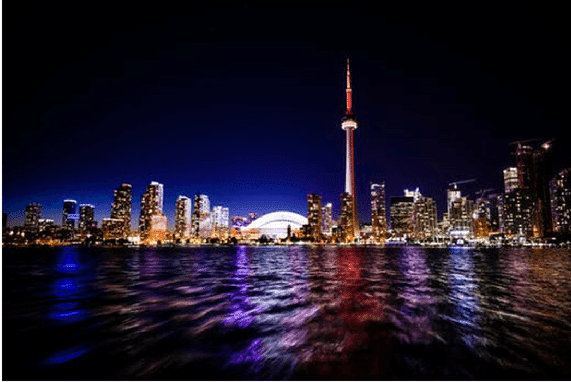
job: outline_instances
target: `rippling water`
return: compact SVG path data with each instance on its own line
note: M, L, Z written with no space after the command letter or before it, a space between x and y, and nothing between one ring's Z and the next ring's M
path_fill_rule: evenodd
M108 249L68 247L48 249L3 248L3 379L249 379L571 379L571 254L569 250L502 249L498 250L350 247L239 247Z

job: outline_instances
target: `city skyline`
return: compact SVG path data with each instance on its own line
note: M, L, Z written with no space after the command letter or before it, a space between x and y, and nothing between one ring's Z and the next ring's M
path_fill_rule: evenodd
M478 178L466 194L485 188L502 189L502 171L511 165L509 142L537 137L554 138L554 166L556 171L570 165L563 154L570 141L562 133L564 118L554 76L562 73L563 61L558 59L557 34L550 34L540 14L539 42L528 38L534 33L519 27L519 36L504 55L498 49L511 35L496 16L489 15L489 29L478 37L488 44L498 37L498 42L485 49L467 27L453 38L437 27L419 31L423 25L413 14L409 20L399 13L368 17L359 9L348 9L348 32L337 42L317 30L332 31L343 11L328 10L300 41L261 21L270 34L262 38L246 25L230 42L226 33L238 25L226 10L198 9L200 17L176 18L157 24L144 19L124 22L105 14L111 28L97 37L73 20L79 36L56 42L54 59L20 82L32 52L19 57L4 56L6 69L15 75L5 78L3 136L3 210L9 214L9 225L23 225L27 203L37 202L43 205L43 217L61 222L61 201L68 199L95 206L95 221L110 217L113 190L123 182L133 185L132 227L140 216L139 201L147 184L154 180L165 185L164 207L170 229L174 226L175 201L178 195L207 194L215 204L228 207L231 215L262 214L282 209L306 215L306 194L319 193L324 203L333 203L333 216L339 215L344 176L344 133L338 126L344 111L345 59L351 57L355 110L359 117L359 133L355 138L357 203L360 222L370 222L369 183L385 181L387 198L400 195L403 189L419 187L424 195L435 199L440 216L444 210L447 184L460 179ZM20 40L43 53L42 39L63 34L57 27L35 43L29 34L21 33ZM82 35L92 37L78 52L63 52L64 48ZM241 21L251 20L265 10L237 8ZM392 40L380 40L377 48L371 43L383 32L391 32ZM522 21L510 20L509 26L522 27L531 15L525 14ZM179 33L190 24L197 35ZM314 9L298 16L303 19L317 15ZM143 47L142 43L153 33L156 39ZM544 55L528 57L525 48ZM173 40L167 47L160 44L165 38ZM457 45L461 38L467 38L465 47ZM459 27L452 19L443 25ZM9 53L13 47L9 41L5 48ZM412 59L421 54L422 64ZM84 20L89 27L95 17Z

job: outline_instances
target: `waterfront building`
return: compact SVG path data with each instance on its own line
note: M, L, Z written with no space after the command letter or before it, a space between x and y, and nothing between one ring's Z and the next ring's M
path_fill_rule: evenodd
M91 204L80 204L79 209L79 222L78 227L80 232L82 233L89 229L94 228L96 224L94 220L94 211L95 207Z
M114 192L114 198L111 209L111 218L115 219L119 219L123 221L121 232L121 238L127 238L130 233L131 229L132 198L132 185L126 183L122 183Z
M151 224L150 233L148 237L145 241L151 244L164 243L167 239L167 218L164 213L160 212L151 216Z
M412 219L414 228L414 235L417 239L424 240L435 237L437 228L437 213L436 202L431 198L418 194L417 198L413 197L414 203L414 210Z
M33 235L39 233L40 229L40 222L42 214L42 205L37 203L31 203L26 206L25 213L25 219L24 230L27 234L31 234Z
M309 236L311 240L317 242L321 241L322 237L322 197L314 193L312 193L307 195L307 215L309 230Z
M72 230L75 228L76 213L76 209L77 201L75 200L67 199L63 201L62 220L62 228Z
M504 234L509 237L516 237L529 239L534 236L534 223L533 219L534 207L533 198L530 190L521 188L517 188L504 195L504 210L503 214L504 220Z
M557 233L563 233L567 234L571 233L571 168L568 168L558 173L551 181L550 186L552 221L553 231Z
M414 197L410 196L404 196L400 197L390 197L390 215L391 229L393 233L393 236L400 237L409 237L414 235L414 223L413 219L414 213Z
M332 203L327 203L322 208L322 212L321 216L322 220L322 233L329 236L332 234L332 228L333 224L332 215Z
M251 240L256 240L263 236L272 239L284 239L288 237L288 231L290 236L298 236L300 233L303 226L308 224L308 219L305 217L299 214L287 211L277 211L260 216L250 224L242 229L242 233L245 238Z
M110 218L102 218L101 228L104 240L120 239L123 238L124 221L122 219Z
M211 213L212 219L212 228L213 234L217 237L221 237L223 238L228 236L229 232L229 209L226 207L218 206L214 206Z
M139 229L142 242L149 238L151 231L151 221L153 216L162 214L163 210L163 196L164 190L163 185L154 181L147 186L145 193L141 196L141 209L139 223Z
M356 220L354 216L355 212L354 204L355 204L353 195L345 191L341 196L341 205L340 222L339 226L342 231L343 242L350 243L354 242L357 237L356 233L357 229L355 226L355 222Z
M39 233L49 231L54 227L55 227L54 220L52 219L39 219Z
M351 196L351 202L353 210L350 214L346 211L345 215L346 219L349 215L352 220L351 224L342 225L343 230L350 227L351 232L344 231L348 237L357 237L359 228L358 214L357 211L355 177L354 154L354 132L357 128L357 123L352 106L352 99L351 76L349 63L349 59L347 59L346 77L346 108L345 115L342 121L342 129L346 131L346 168L345 189L345 193ZM342 203L342 210L344 208Z
M175 208L175 218L174 239L187 239L190 237L191 227L191 202L190 198L181 195L177 197Z
M371 184L371 215L372 235L374 242L384 242L386 238L386 231L387 227L386 218L385 191L385 182L380 183L375 183Z
M210 236L212 225L210 214L210 202L208 196L203 194L196 194L194 198L194 203L191 221L192 229L192 236L197 237L206 238Z

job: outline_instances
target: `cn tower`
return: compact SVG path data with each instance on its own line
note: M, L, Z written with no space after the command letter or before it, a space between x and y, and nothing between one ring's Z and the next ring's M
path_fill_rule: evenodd
M357 128L357 122L352 107L352 100L351 77L349 59L347 57L347 67L346 78L347 82L346 89L346 112L341 124L342 129L346 131L346 168L345 191L353 197L353 219L355 232L359 232L359 228L356 203L355 171L354 160L354 132Z

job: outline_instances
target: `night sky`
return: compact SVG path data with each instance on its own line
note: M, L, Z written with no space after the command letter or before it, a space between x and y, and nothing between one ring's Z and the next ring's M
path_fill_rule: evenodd
M142 8L142 3L47 3L43 5L24 4L3 10L2 210L9 214L8 225L23 225L25 205L37 201L45 207L43 216L61 224L62 201L67 198L96 205L96 221L109 216L114 189L124 182L133 184L133 228L138 222L141 196L150 181L164 183L166 211L171 229L177 195L208 194L212 205L229 206L231 215L289 210L306 216L306 194L316 192L333 205L334 218L338 216L345 175L345 135L340 126L345 104L345 59L350 56L353 78L354 110L359 126L355 133L356 177L360 222L370 221L369 182L386 181L387 198L402 195L403 189L419 187L422 194L436 199L440 216L445 207L445 191L449 182L471 178L478 180L463 187L469 195L482 188L503 189L502 169L511 164L509 142L534 138L555 139L554 162L556 170L570 166L567 108L569 83L564 26L567 22L563 9L484 6L474 3L457 8L409 5L405 9L381 8L262 8L253 3L237 3L236 7Z

